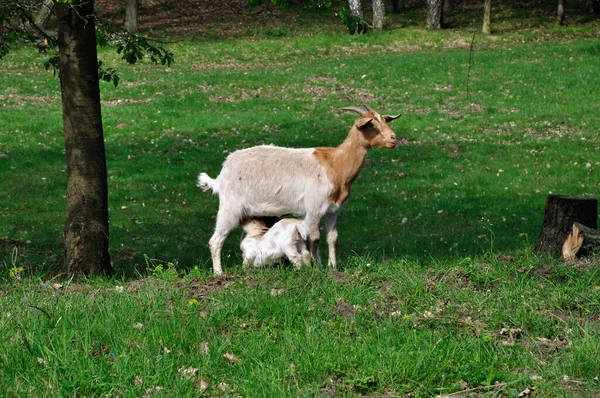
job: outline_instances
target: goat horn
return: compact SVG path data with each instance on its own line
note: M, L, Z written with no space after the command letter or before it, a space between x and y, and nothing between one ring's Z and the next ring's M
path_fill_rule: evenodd
M357 113L361 115L362 115L367 112L365 110L358 107L343 107L339 109L342 110L343 110Z
M387 122L388 121L394 120L400 117L401 116L403 115L401 114L397 114L399 115L385 115L384 118L385 118Z
M366 103L362 102L364 103L362 104L365 109L370 112L373 112L373 109L369 107Z

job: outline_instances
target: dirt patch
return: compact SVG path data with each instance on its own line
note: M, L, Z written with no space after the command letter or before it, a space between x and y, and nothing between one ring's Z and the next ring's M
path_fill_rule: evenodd
M545 265L541 267L536 269L535 268L534 275L538 277L547 278L553 275L553 274L555 267L550 265Z
M186 295L189 297L199 299L207 296L216 292L225 290L232 284L233 278L227 275L222 275L220 276L215 276L204 280L202 279L196 278L190 281L182 281L176 283L176 287L185 291Z
M347 318L352 316L356 313L357 309L358 308L345 300L339 300L336 304L333 310L334 313L339 316Z
M65 286L65 290L69 292L70 293L77 293L88 294L93 290L93 286L89 284L70 283Z
M347 283L350 279L350 275L349 275L344 272L343 272L336 270L330 270L327 275L329 279L339 284Z
M137 292L146 286L154 286L152 287L162 286L168 282L162 280L151 278L143 278L127 283L125 287L125 290L130 293L135 293Z
M2 237L1 239L0 237L0 248L6 249L13 248L17 247L17 248L26 246L27 244L26 242L13 239L10 239L6 237Z

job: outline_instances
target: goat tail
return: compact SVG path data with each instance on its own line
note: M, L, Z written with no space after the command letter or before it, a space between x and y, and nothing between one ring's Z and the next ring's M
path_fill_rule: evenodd
M199 177L198 175L197 186L199 187L204 191L212 190L213 194L218 194L218 190L219 186L218 182L214 179L210 178L206 173L200 173Z

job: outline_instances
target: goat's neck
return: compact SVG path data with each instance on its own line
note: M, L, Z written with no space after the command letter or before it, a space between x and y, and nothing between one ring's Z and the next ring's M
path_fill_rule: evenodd
M325 168L327 176L333 186L333 190L329 198L330 202L335 203L341 206L350 194L350 188L352 183L358 175L365 159L368 151L370 147L364 139L359 131L353 128L344 142L337 147L333 148L317 148L315 152L315 156L320 164Z
M346 179L352 181L358 174L363 164L370 147L362 136L362 134L355 129L352 129L346 139L335 149L333 159L337 170L346 175Z

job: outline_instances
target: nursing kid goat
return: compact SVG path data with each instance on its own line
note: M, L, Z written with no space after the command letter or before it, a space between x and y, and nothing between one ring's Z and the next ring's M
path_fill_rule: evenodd
M365 109L354 107L340 108L359 114L344 142L337 147L297 148L288 148L266 145L235 151L228 156L218 177L212 180L205 172L199 175L197 184L205 191L210 190L219 196L219 206L214 233L209 242L214 274L222 275L221 252L224 241L230 232L241 223L255 217L293 215L303 217L307 229L309 249L312 257L316 259L319 236L319 223L321 218L325 217L326 238L329 251L328 266L336 267L336 247L338 236L336 225L338 213L350 194L351 185L359 173L369 149L374 146L391 149L397 145L397 138L387 123L401 116L382 115L365 105Z

